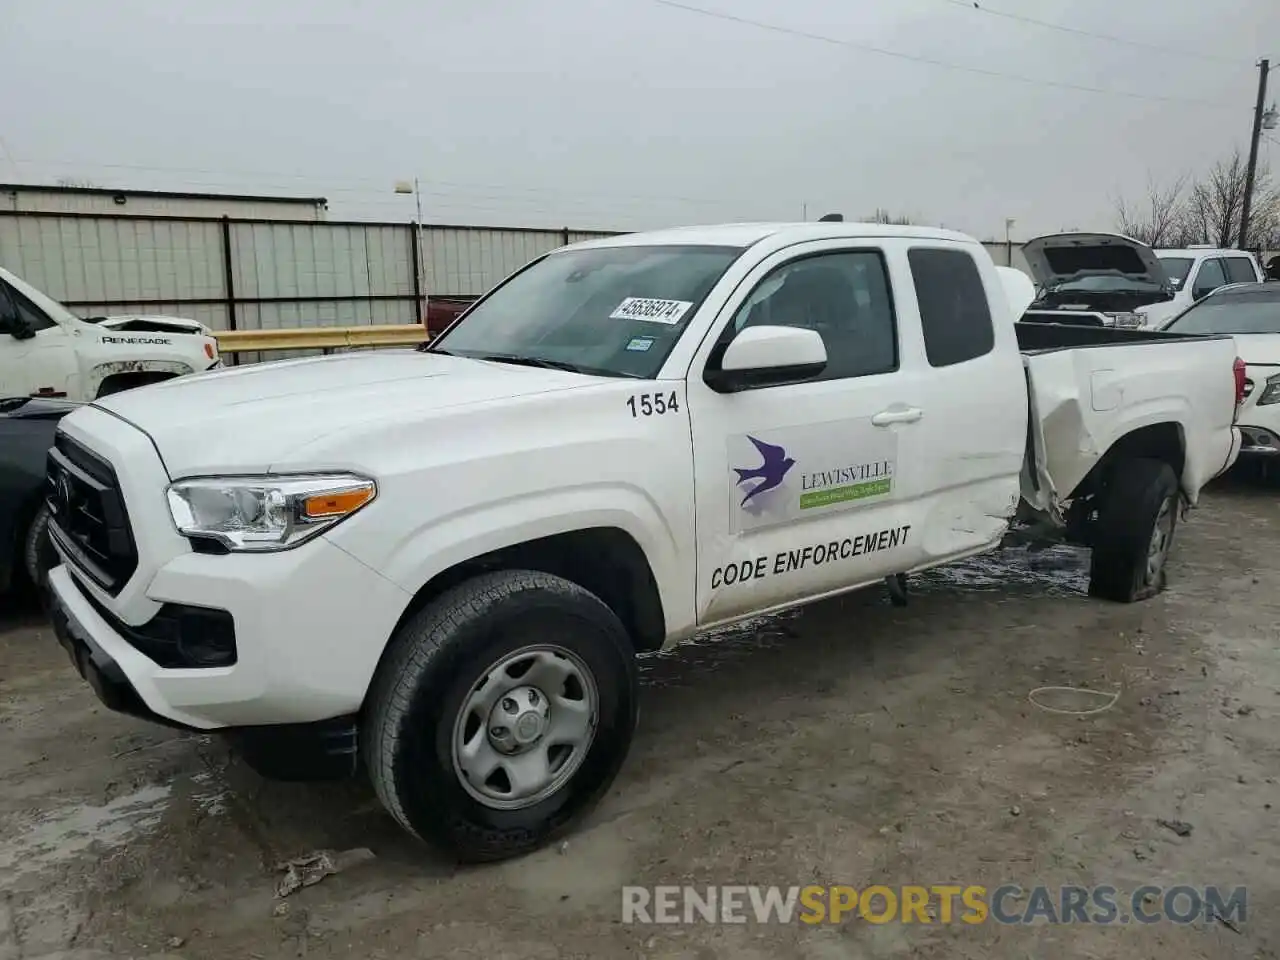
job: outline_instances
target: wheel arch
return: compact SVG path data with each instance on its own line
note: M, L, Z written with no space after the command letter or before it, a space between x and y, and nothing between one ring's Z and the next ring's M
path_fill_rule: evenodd
M1071 493L1071 499L1096 495L1104 488L1112 472L1125 461L1136 459L1153 459L1169 464L1178 478L1180 487L1184 487L1184 473L1186 465L1186 450L1185 429L1179 421L1166 420L1138 427L1117 438L1093 466Z
M177 361L122 360L98 363L89 370L86 386L88 394L95 398L103 397L111 393L159 382L192 373L195 369L189 364Z
M638 653L660 649L666 634L666 616L657 580L644 550L631 534L618 526L590 526L524 540L485 551L441 569L419 587L397 621L394 633L411 617L454 586L483 573L507 569L535 570L564 578L593 593L618 616Z

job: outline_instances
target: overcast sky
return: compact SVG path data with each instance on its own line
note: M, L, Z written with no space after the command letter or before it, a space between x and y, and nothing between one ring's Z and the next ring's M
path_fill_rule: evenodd
M769 24L782 30L707 16L654 0L229 0L199 5L162 0L49 0L8 15L0 39L4 102L0 110L0 180L47 182L66 176L115 187L278 193L329 197L332 218L412 219L414 198L393 194L395 180L420 177L426 221L635 229L676 223L799 218L840 210L851 220L880 207L988 237L1003 237L1005 217L1016 217L1015 239L1060 228L1110 228L1115 194L1139 194L1147 180L1204 168L1235 146L1247 147L1260 56L1280 61L1280 3L1275 0L980 0L748 0L679 0L688 5ZM1280 145L1264 140L1263 149L1280 167ZM998 14L1011 13L1070 29L1055 29ZM1104 89L1094 94L1053 84Z

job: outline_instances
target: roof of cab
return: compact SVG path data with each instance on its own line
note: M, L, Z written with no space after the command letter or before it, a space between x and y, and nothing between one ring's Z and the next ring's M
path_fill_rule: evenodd
M794 243L815 240L850 238L909 238L943 240L977 243L971 236L942 228L847 222L839 222L759 223L737 223L690 226L618 235L579 242L563 249L578 249L638 245L695 245L745 248L767 238Z

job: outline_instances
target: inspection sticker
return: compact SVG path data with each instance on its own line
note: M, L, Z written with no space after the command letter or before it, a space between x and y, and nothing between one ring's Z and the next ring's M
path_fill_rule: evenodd
M634 297L628 297L609 315L609 319L639 320L670 325L677 324L686 312L693 306L693 302Z
M627 344L625 350L633 352L646 352L651 348L654 342L655 338L646 336L647 337L636 337L631 339Z

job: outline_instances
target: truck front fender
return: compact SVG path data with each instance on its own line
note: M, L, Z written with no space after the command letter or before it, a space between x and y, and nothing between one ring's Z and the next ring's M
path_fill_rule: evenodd
M651 498L637 487L608 483L588 483L475 505L399 531L388 541L386 522L341 524L328 535L333 542L379 572L408 593L413 595L444 573L480 557L539 540L588 530L615 529L629 536L640 549L649 568L664 614L666 635L691 633L695 621L694 572L691 557L683 562L675 531Z

